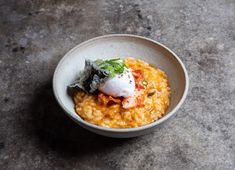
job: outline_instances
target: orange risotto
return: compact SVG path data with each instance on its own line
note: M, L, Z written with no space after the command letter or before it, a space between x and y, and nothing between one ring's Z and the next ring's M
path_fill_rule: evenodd
M82 91L76 91L73 98L75 105L75 109L79 116L86 121L96 125L112 128L130 128L142 126L148 124L157 120L164 116L169 105L170 99L170 89L168 81L167 76L163 71L157 68L152 66L145 62L141 60L132 58L126 58L124 61L127 67L131 69L135 80L135 87L140 93L136 98L137 104L135 107L127 108L122 107L126 104L125 99L120 97L116 98L106 95L100 92L93 94L89 94Z

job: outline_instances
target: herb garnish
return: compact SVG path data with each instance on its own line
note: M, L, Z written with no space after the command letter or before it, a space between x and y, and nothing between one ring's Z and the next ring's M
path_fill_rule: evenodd
M148 94L146 95L149 97L153 96L156 92L155 89L150 89Z
M100 59L95 61L95 62L100 68L109 72L110 73L110 77L114 77L116 74L120 74L123 73L124 69L127 67L122 59L118 58L116 59L104 60L100 60Z
M127 67L124 63L124 61L119 58L115 59L105 60L99 60L93 61L89 60L85 60L85 65L84 70L80 72L78 79L72 84L67 87L70 89L79 89L84 91L88 93L93 93L97 90L99 86L105 82L108 78L113 77L117 74L120 74L119 77L124 76L120 73L123 73L125 69Z
M150 92L152 93L148 93L147 96L150 97L154 95L156 93L154 92Z
M145 80L143 80L142 83L142 85L146 88L148 84L149 83Z

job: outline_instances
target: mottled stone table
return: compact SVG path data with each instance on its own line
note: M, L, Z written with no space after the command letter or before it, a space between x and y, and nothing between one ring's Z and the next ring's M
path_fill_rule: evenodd
M174 1L166 0L125 1L121 0L83 0L43 0L39 1L21 0L0 0L0 150L0 169L6 170L24 169L77 169L88 170L99 169L103 170L158 169L217 169L230 170L235 169L235 33L235 0L200 0L190 1L178 0ZM163 43L177 53L185 64L189 74L190 82L189 94L183 106L176 115L151 134L133 139L111 139L96 135L80 128L64 114L54 99L51 84L53 72L58 62L67 51L84 40L97 36L111 33L128 33L146 36Z

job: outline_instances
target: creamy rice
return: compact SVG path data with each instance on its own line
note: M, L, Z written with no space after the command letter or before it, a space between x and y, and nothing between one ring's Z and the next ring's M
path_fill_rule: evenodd
M115 103L111 105L104 105L99 102L97 94L88 94L82 91L77 91L74 96L75 109L78 114L82 118L86 121L97 125L112 128L129 128L141 126L148 124L157 120L164 116L169 105L170 99L170 89L168 81L167 76L163 71L150 65L144 61L132 58L125 58L125 64L133 70L142 70L144 73L145 79L148 83L145 93L143 104L143 106L128 109L124 109L121 103ZM151 93L154 89L155 93Z

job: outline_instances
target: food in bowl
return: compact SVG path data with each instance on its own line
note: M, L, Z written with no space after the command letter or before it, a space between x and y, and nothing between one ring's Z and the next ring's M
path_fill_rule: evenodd
M80 74L79 79L68 87L73 91L72 95L75 106L75 111L81 118L90 123L100 126L112 128L130 128L142 126L153 122L159 119L165 115L170 102L170 88L167 76L163 71L139 59L129 57L124 59L95 60L95 61L86 60L84 69Z

